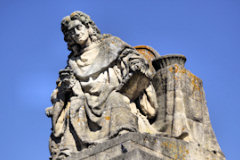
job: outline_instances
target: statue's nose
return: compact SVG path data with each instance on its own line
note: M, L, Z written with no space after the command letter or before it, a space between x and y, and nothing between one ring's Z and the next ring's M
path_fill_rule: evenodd
M77 28L74 28L74 31L76 34L80 32L79 31Z

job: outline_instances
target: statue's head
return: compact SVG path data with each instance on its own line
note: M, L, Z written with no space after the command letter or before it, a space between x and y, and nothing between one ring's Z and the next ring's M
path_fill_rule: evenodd
M77 45L82 46L80 45L89 38L93 42L97 41L101 38L101 34L100 31L95 24L90 18L87 14L84 13L79 11L74 11L70 16L64 17L61 23L61 28L64 35L64 39L68 44L68 48L69 50L73 50L73 46Z

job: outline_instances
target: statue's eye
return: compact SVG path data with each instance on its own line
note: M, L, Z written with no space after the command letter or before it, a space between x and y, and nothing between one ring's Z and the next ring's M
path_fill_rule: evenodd
M71 35L74 34L74 30L72 29L70 30L69 31L69 32Z
M79 30L82 28L81 24L80 26L79 24L76 28Z

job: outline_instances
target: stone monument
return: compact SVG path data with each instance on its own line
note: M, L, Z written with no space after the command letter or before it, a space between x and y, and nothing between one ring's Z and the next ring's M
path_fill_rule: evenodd
M226 159L221 151L210 123L205 97L201 80L183 67L187 59L182 55L172 55L160 56L155 50L148 46L140 46L132 47L117 37L107 34L101 34L98 28L87 14L77 11L62 19L61 28L70 51L67 62L67 66L59 72L59 77L56 83L56 87L51 96L52 106L46 109L46 115L52 119L52 131L49 142L49 147L51 155L50 159L55 160L70 159L68 160L93 159L161 159L166 160L171 159L194 160L217 159Z

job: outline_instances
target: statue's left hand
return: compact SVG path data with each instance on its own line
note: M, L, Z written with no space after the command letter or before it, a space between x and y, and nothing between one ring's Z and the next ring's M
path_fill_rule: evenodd
M144 60L140 59L132 59L130 62L130 69L135 72L136 71L140 71L144 69L146 69L146 63L145 65Z

